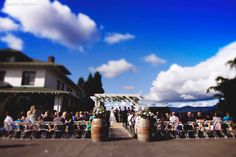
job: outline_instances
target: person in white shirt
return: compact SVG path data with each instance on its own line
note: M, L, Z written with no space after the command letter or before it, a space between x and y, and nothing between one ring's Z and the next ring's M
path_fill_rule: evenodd
M135 124L134 129L135 127L135 132L137 135L137 129L138 129L141 118L140 113L136 113L135 120Z
M4 120L4 127L5 131L9 132L12 131L13 131L14 127L14 123L12 118L8 113L7 111L6 116L6 118Z
M129 113L127 120L128 124L128 125L130 128L130 130L134 130L135 120L135 114L136 113L133 112Z
M220 132L221 128L222 119L219 114L219 113L216 112L214 116L212 121L213 123L214 130L219 130Z
M176 130L177 127L179 122L179 118L175 115L175 111L174 113L173 111L169 119L169 120L172 125L174 130Z
M169 119L171 123L174 123L179 122L179 119L176 115L175 117L175 112L172 112L172 113Z

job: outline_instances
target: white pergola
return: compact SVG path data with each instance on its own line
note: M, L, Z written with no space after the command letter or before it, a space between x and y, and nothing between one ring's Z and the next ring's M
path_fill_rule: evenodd
M139 107L139 103L142 98L143 100L143 97L138 94L94 94L94 96L89 97L95 102L95 106L100 106L101 102L105 102L103 103L110 102L129 102L133 104L134 106Z

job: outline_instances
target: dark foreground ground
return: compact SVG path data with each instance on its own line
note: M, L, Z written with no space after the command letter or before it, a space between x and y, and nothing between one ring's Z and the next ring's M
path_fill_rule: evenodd
M135 139L131 139L127 140L113 141L98 143L92 143L91 140L0 140L0 157L45 157L49 156L54 157L83 157L81 156L90 157L112 157L110 156L119 157L136 157L140 156L147 157L151 156L166 157L207 157L236 157L236 139L202 139L198 140L194 139L188 140L179 140L159 141L144 143L140 142Z

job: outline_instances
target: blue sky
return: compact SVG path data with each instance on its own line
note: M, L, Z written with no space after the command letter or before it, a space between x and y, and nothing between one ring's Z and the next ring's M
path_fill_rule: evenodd
M14 2L14 0L0 1L0 7L2 10L0 17L5 18L9 18L20 27L16 29L4 28L6 29L1 31L1 22L0 24L0 48L9 47L9 42L6 43L5 36L10 34L20 39L24 43L20 48L31 57L46 60L48 55L54 55L57 62L65 65L72 73L71 79L76 82L80 76L87 77L91 69L100 69L101 65L106 64L111 60L116 61L124 59L128 67L122 69L118 75L111 78L103 77L103 82L106 93L140 93L144 95L148 94L153 86L152 84L156 79L161 71L168 72L173 65L176 64L182 67L192 67L216 55L220 49L235 41L236 37L236 0L139 0L135 1L131 0L63 0L57 1L62 5L70 8L72 14L76 15L81 13L89 17L96 25L96 41L88 41L86 38L86 44L78 44L79 48L71 47L54 38L40 34L41 32L29 26L29 23L23 21L30 21L30 19L24 19L24 15L18 17L12 8L17 6L5 5ZM112 36L116 33L127 37L127 39L121 40L115 43L108 43L104 41L106 37ZM154 62L148 61L145 62L145 57L149 56L155 53ZM43 24L50 22L49 18L55 16L45 16ZM20 0L20 5L32 0ZM33 24L37 23L37 16L31 20ZM230 51L225 53L231 54L236 57L236 53ZM164 60L164 62L158 62L156 58ZM197 96L195 100L203 98ZM131 38L126 36L131 34ZM81 47L83 47L83 52L81 52ZM66 32L70 33L69 28ZM64 29L67 26L63 25Z

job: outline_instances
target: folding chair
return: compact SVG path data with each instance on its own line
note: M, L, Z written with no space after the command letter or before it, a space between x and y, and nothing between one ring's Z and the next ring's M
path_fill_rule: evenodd
M61 139L65 137L65 124L64 126L63 122L59 122L61 121L57 122L54 122L53 125L54 126L53 129L52 137L53 139L57 138L61 138Z
M72 122L65 124L65 127L64 138L74 138L74 123Z
M187 134L186 136L184 129L184 125L182 123L178 123L178 124L175 131L176 131L176 138L178 139L183 138L187 138Z
M48 137L48 130L47 125L43 122L37 122L34 124L38 127L37 128L34 134L35 138L39 138L44 139Z
M235 138L235 133L234 135L233 129L231 125L231 122L225 121L224 123L223 121L222 128L222 129L224 133L227 137L230 137Z
M173 124L169 121L168 121L166 126L167 134L170 138L176 138L176 136L175 125Z
M92 122L88 121L84 121L84 122L80 124L80 125L82 129L83 135L82 133L82 138L90 138L91 136L91 128L87 127L90 126L87 124Z
M196 123L195 127L196 131L197 139L202 138L206 138L204 130L204 122L206 121L202 120L197 120Z
M213 124L214 132L216 138L224 137L227 138L227 137L223 132L221 128L222 123L217 121L218 122L214 122Z
M183 129L185 132L186 138L190 139L188 138L194 138L198 139L199 138L198 135L195 130L194 125L195 127L195 122L190 121L188 122L185 124L184 123Z
M28 138L32 139L35 137L33 136L34 130L34 124L28 123L24 123L24 128L21 135L21 138L26 139L24 138Z
M82 137L82 130L80 129L79 122L77 121L75 121L73 125L74 133L74 138L78 138Z
M213 122L209 120L207 120L206 122L205 120L204 126L204 130L206 134L206 138L218 138L218 137L214 130Z
M13 138L20 138L21 137L22 129L23 131L23 126L21 122L14 122L14 127L15 125L14 129L14 133Z

